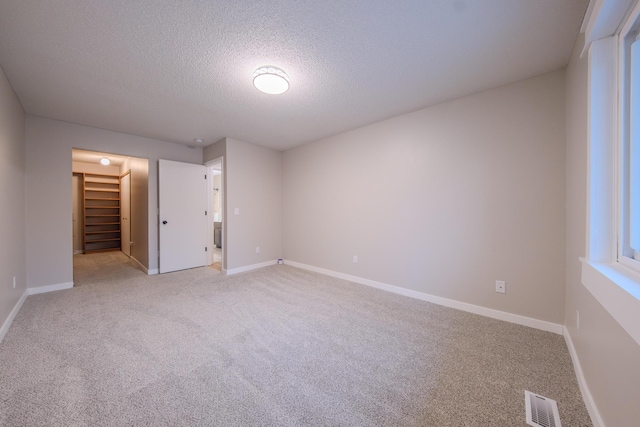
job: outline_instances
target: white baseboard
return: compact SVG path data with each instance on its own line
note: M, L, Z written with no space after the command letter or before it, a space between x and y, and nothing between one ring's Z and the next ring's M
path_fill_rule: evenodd
M5 320L0 330L0 343L3 341L4 337L8 331L14 319L22 306L28 295L28 291L26 289L14 307L11 311L9 315Z
M147 274L150 275L155 275L159 274L159 269L151 269L149 270L148 270Z
M51 292L61 290L69 289L73 287L73 282L66 282L68 283L63 283L39 287L27 288L27 295L33 295L43 293Z
M584 402L592 421L594 427L606 427L595 404L594 398L591 394L587 384L574 346L570 335L568 329L564 327L563 335L566 343L573 363L574 369L582 395Z
M223 272L227 275L232 275L261 268L277 264L277 260L270 260L272 261L268 261L256 264L240 267L232 269L223 270Z
M129 259L137 264L147 275L148 276L153 276L154 274L158 274L158 269L152 270L150 270L146 267L139 261L133 256L130 256ZM155 273L152 272L155 271Z
M501 311L471 304L436 296L400 287L329 270L296 262L285 260L284 263L295 267L358 283L405 296L472 313L529 327L562 335L564 329L563 325Z
M32 295L60 290L69 289L73 287L73 282L64 283L26 289L19 300L14 307L0 329L0 341L1 343L10 326L23 304L27 296Z

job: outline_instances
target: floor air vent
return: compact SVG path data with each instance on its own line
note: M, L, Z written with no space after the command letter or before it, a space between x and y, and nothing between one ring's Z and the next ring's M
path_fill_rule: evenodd
M561 427L559 415L556 401L527 391L525 391L526 421L528 425L535 427Z

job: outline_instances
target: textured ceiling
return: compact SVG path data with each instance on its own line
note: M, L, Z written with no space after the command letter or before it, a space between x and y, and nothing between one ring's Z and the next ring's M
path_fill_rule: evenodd
M286 149L450 99L565 67L587 6L588 0L303 0L223 1L201 0L0 0L0 62L27 113L190 145L205 146L226 136L278 149ZM290 75L291 87L284 95L265 95L252 86L252 72L261 65L278 65ZM204 143L193 143L193 138L204 138Z

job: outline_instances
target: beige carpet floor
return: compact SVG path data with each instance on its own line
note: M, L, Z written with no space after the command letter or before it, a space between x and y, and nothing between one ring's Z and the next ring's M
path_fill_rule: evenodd
M564 427L591 426L578 386L568 352L561 336L466 313L282 265L227 277L208 267L154 276L134 273L113 276L97 274L74 289L29 296L0 346L0 426L519 426L525 426L524 389L557 399Z
M126 280L138 278L146 276L146 275L135 262L120 251L110 251L85 254L75 254L73 258L73 266L74 286L80 286L91 283L97 283L105 280L109 282L116 280Z

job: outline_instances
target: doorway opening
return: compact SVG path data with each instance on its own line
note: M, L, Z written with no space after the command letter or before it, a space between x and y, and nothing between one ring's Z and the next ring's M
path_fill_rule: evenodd
M224 253L226 249L224 242L224 185L223 158L221 157L206 164L207 168L207 176L211 178L207 180L208 205L208 209L210 213L208 228L209 232L208 241L208 246L212 248L208 256L208 266L221 272L224 268Z
M148 226L148 159L127 156L109 153L72 149L73 249L73 266L74 286L148 273L149 263Z

